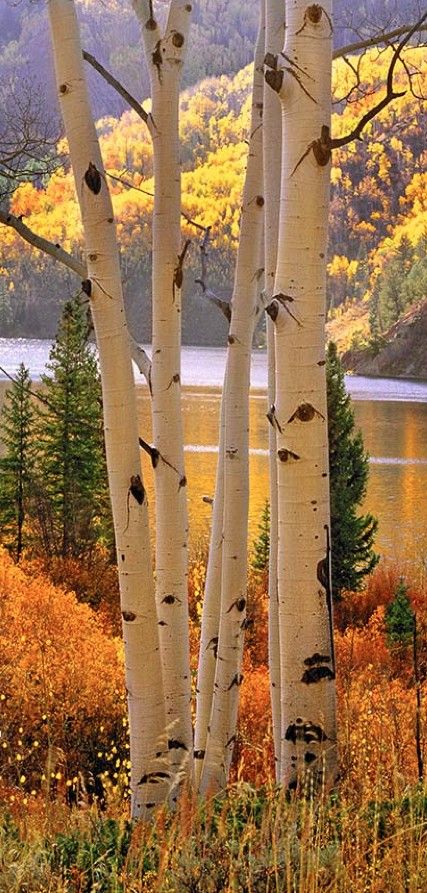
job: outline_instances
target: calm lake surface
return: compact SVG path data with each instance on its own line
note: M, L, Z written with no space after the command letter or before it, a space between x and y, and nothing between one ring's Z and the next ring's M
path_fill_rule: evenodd
M371 468L365 508L379 517L378 550L387 558L414 563L427 563L427 383L346 376L346 385L354 401L356 421L363 433L365 445L370 454ZM189 512L193 543L207 536L211 509L200 497L213 494L215 474L221 387L225 362L224 349L187 347L183 351L182 376L184 388L183 401L186 453L186 469L189 486ZM262 509L268 494L268 423L266 419L266 355L258 351L253 356L251 404L251 477L250 534L254 539ZM36 381L45 370L51 342L22 339L0 339L0 403L7 387L7 374L14 375L20 362L24 362ZM141 436L150 440L149 400L143 379L136 373ZM144 461L144 475L153 506L151 467Z

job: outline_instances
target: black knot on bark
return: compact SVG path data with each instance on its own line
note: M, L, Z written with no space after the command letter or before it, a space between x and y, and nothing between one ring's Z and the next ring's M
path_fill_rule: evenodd
M313 4L307 8L307 16L310 22L314 24L318 24L321 20L323 11L322 7L318 4Z
M145 495L145 490L140 476L139 474L131 477L130 486L129 490L132 495L135 499L140 506L144 503Z
M95 195L98 195L101 190L102 184L102 180L101 175L96 166L90 161L88 168L84 175L84 179L87 186Z
M265 80L268 85L272 89L276 92L279 93L282 87L284 74L283 71L277 71L270 69L265 72Z
M277 319L279 311L279 304L278 302L274 300L267 306L266 311L269 316L274 323Z

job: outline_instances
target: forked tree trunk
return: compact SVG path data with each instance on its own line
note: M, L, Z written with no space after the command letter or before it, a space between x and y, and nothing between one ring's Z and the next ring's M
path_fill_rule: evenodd
M334 779L336 768L335 688L330 573L330 545L329 486L325 362L325 298L330 159L329 134L331 110L331 69L332 17L331 0L322 5L309 5L303 0L292 0L287 9L285 53L282 76L268 78L279 93L282 104L283 126L280 230L275 295L272 312L276 317L276 399L279 526L278 580L281 663L281 782L294 788L307 770L317 779L324 766L328 784Z
M188 536L186 476L185 478L181 400L181 294L184 256L182 252L180 223L181 211L181 177L179 151L179 93L183 63L186 53L191 14L191 4L176 0L171 0L165 30L161 30L152 13L152 4L135 0L134 7L141 23L147 63L150 76L152 103L152 133L155 189L153 223L153 266L152 289L153 314L151 388L154 445L160 456L155 468L156 516L156 600L159 623L166 716L170 753L171 771L177 776L192 775L193 759L193 737L191 717L191 687L189 653L188 578L187 540Z
M228 341L226 374L224 385L224 500L220 614L213 695L200 787L202 793L223 788L227 780L235 739L240 686L242 679L241 667L246 614L249 477L249 398L251 353L260 275L259 264L263 228L262 157L263 64L264 50L264 19L262 6L261 20L255 56L251 124L247 168L243 197L240 235L232 302L232 312Z
M269 563L269 621L268 625L269 657L269 669L276 779L280 780L281 728L280 652L277 571L278 539L277 446L276 428L274 416L275 398L275 333L273 321L266 315L267 334L269 429L270 536ZM273 298L276 272L279 223L281 164L281 109L278 94L265 83L264 92L263 155L265 211L265 282L266 302ZM283 0L265 0L265 48L267 61L269 54L277 60L283 47L285 28L285 13Z
M76 13L73 0L49 0L49 12L57 85L84 230L88 277L82 286L90 300L98 348L102 385L107 463L116 541L124 637L126 681L129 708L132 804L132 817L149 816L154 806L166 799L169 779L165 756L165 720L157 621L149 538L147 502L142 481L138 437L136 400L123 301L118 252L113 212L87 93Z

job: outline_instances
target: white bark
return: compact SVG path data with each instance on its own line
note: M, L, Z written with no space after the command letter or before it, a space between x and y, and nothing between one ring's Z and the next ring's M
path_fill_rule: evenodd
M228 777L236 731L240 684L242 680L241 665L246 615L248 513L249 489L249 396L251 351L260 273L259 263L263 224L262 165L263 59L264 53L264 18L262 14L255 56L251 126L246 176L243 197L240 236L232 303L232 314L228 339L227 366L223 399L225 403L224 485L224 499L220 621L212 707L200 787L202 793L224 787Z
M193 758L193 738L191 716L191 685L189 663L187 539L188 535L186 479L185 475L181 405L181 293L182 279L180 218L181 206L179 143L179 90L190 25L191 4L171 0L165 32L161 33L158 24L151 18L149 4L137 1L134 5L142 26L152 94L153 150L155 188L153 219L153 315L151 387L154 444L161 457L155 469L156 515L156 600L159 621L166 717L172 771L179 777L192 774Z
M224 457L225 435L225 398L221 402L221 411L218 459L217 464L209 551L203 602L196 696L196 713L194 755L195 788L199 787L205 754L209 722L211 713L215 676L220 619L223 530L224 496ZM224 389L226 389L226 374L225 372Z
M282 305L276 321L276 374L277 462L279 497L279 537L278 576L281 661L282 783L294 787L305 771L317 775L324 765L328 783L334 779L336 764L335 696L329 549L329 487L325 363L325 297L330 158L328 144L331 110L331 59L332 47L331 0L321 6L296 0L288 4L283 82L279 87L283 119L282 177L279 244L275 294L282 294Z
M276 779L280 780L281 730L280 652L277 571L278 539L277 446L276 428L274 420L275 394L275 347L274 324L267 314L268 395L269 411L269 467L270 513L269 594L269 669ZM264 95L263 155L265 211L265 288L267 300L273 297L276 272L280 200L281 159L281 107L277 94L265 82ZM265 44L266 55L277 57L283 47L285 24L285 12L282 0L265 0L266 17Z
M136 403L128 337L123 302L118 253L112 207L88 99L75 9L72 0L49 0L49 12L58 92L68 141L76 188L84 228L87 278L85 285L90 297L99 355L102 384L107 462L116 540L125 650L125 663L130 725L132 817L149 816L154 806L165 799L168 781L165 759L165 723L157 622L149 538L147 503L142 481L138 439Z

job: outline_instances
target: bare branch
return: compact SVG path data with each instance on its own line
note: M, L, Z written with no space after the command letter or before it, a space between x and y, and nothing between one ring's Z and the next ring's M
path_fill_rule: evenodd
M29 244L60 262L79 276L83 280L87 278L87 272L85 264L75 257L67 252L58 244L53 243L33 232L20 218L15 216L0 209L0 223L11 227Z
M125 101L138 115L145 123L151 135L153 135L154 123L150 114L146 112L144 108L110 72L91 54L83 49L83 57L104 79L109 85L113 87L116 91Z
M406 34L411 31L412 26L408 24L385 33L381 32L376 33L373 37L358 41L336 49L333 53L333 60L342 58L352 53L355 53L361 50L376 46L380 43L384 43L389 44L391 40ZM422 32L427 30L427 26L418 24L412 34L417 31Z
M134 339L132 335L129 336L131 356L139 371L145 378L150 388L151 386L151 360L146 352L138 342Z
M393 87L393 81L395 68L401 52L409 40L420 28L427 18L427 11L411 29L407 32L398 45L394 52L389 68L387 77L386 94L380 102L379 102L362 117L354 129L350 133L343 137L334 139L330 139L330 149L339 148L361 137L361 134L368 122L378 115L388 104L396 98L404 96L407 90L396 92Z
M147 196L154 198L154 194L135 185L121 176L114 175L106 170L105 172L108 177L113 180L120 183L128 189L132 189L141 193Z

